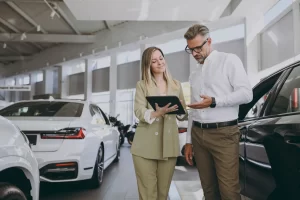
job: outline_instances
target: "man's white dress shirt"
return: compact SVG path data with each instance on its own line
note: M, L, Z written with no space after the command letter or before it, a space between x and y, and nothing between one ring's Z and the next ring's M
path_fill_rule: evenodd
M232 54L220 52L214 50L206 59L203 65L198 68L190 75L191 95L191 103L200 102L201 100L200 95L206 95L211 97L215 97L216 103L216 108L195 109L191 109L189 116L188 128L187 133L186 143L191 143L191 132L193 121L197 121L201 123L205 123L222 122L234 120L238 118L239 105L251 102L253 97L252 88L249 80L242 63L238 56Z

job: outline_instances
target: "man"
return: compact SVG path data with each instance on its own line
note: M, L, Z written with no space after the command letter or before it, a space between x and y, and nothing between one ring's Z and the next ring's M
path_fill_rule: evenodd
M193 56L201 66L190 75L191 95L191 104L188 105L191 109L187 134L187 143L185 149L185 156L188 163L192 165L193 151L196 164L199 174L204 194L206 200L240 200L239 171L239 137L240 133L237 124L239 105L249 103L253 97L252 89L251 85L241 61L236 55L217 51L212 49L212 40L209 36L209 30L206 26L197 24L189 28L184 36L187 42L186 52L193 55Z

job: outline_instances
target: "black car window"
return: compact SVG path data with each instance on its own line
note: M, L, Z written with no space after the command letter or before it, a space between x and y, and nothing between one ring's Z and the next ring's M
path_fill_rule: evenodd
M286 80L279 93L270 112L270 115L275 115L294 112L299 112L300 110L300 105L299 101L300 95L300 67L295 67L291 72L287 79Z
M281 77L283 73L283 71L281 71L263 80L256 85L253 89L253 99L250 103L246 104L243 104L239 106L239 120L245 120L253 118L261 117L262 111L263 109L264 111L268 95L270 94L274 87L280 79L280 75Z
M56 101L34 101L30 102L21 102L13 104L1 110L0 111L0 116L19 117L19 116L26 117L80 117L82 113L83 108L83 104L81 103L70 102Z
M259 117L260 114L265 102L266 102L266 100L270 92L270 89L264 96L259 99L256 103L250 110L247 114L245 118L246 119L255 118Z

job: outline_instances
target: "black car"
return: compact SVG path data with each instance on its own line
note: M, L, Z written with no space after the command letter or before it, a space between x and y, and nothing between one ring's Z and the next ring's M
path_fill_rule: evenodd
M264 79L253 88L253 100L249 104L241 105L239 109L239 125L241 133L240 142L240 176L241 190L242 194L254 200L300 200L300 103L300 62L297 62L279 71Z

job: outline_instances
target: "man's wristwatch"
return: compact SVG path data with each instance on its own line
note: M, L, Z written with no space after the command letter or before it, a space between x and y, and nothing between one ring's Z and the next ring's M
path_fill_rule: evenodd
M210 106L210 108L215 108L216 106L216 102L214 97L210 97L212 98L212 102Z

